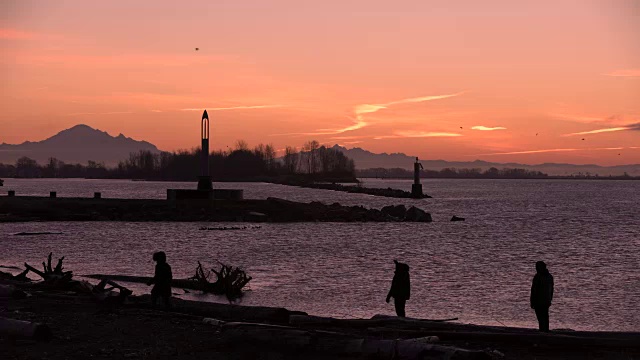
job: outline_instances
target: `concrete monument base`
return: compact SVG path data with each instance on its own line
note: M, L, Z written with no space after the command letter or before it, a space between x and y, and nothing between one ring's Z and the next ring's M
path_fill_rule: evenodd
M198 176L198 182L197 189L200 191L209 191L213 190L212 185L212 180L211 176Z
M180 189L167 189L167 200L171 201L192 200L243 200L243 190L235 189L222 189L202 190Z
M412 184L412 197L415 198L421 198L425 197L423 195L422 184Z

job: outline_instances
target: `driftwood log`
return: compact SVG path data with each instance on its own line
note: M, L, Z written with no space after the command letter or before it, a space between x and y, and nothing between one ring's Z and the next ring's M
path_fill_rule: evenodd
M313 326L324 325L336 327L355 328L388 327L399 329L404 329L417 330L426 327L431 327L435 324L458 320L457 318L428 320L430 319L419 319L401 318L393 316L389 316L377 315L370 319L343 319L305 315L291 315L289 319L289 324L293 326Z
M45 341L50 339L52 335L48 325L37 323L0 317L0 333L4 336L16 338L25 338L40 341Z
M195 275L187 279L172 279L171 287L178 288L196 290L217 295L225 295L230 301L234 301L243 295L243 289L252 279L245 271L239 268L220 263L220 270L213 269L209 271L205 270L202 264L198 262ZM122 281L136 283L147 283L153 278L149 277L121 275L91 274L84 277L96 279L109 279L115 281ZM212 274L216 274L216 280L211 283Z
M249 323L233 322L220 325L222 340L229 345L237 345L250 343L272 349L298 353L304 352L337 356L356 356L365 358L388 359L490 359L490 355L482 351L473 351L450 346L435 345L430 343L431 339L386 340L355 337L346 334L326 331L308 330L292 327Z
M11 285L0 284L0 298L8 298L19 299L26 298L27 294L23 291L19 289L18 290L15 286Z

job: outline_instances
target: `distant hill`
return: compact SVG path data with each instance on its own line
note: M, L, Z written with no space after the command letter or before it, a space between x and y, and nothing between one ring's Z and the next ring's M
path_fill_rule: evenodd
M494 167L499 169L504 168L520 168L530 170L540 171L549 175L569 175L581 173L584 174L588 172L593 175L597 174L600 176L619 175L623 175L625 172L632 176L640 176L640 164L623 165L606 167L593 164L581 165L558 163L546 163L533 165L514 163L500 163L477 160L470 162L462 162L439 160L420 160L424 168L430 170L440 170L446 168L479 168L485 170ZM348 157L354 160L357 169L382 168L394 168L413 169L413 164L415 161L415 156L410 156L403 153L386 153L378 154L359 148L348 149L338 145L334 145L333 148L341 151Z
M155 152L160 152L156 146L146 141L138 141L127 137L122 134L114 137L103 131L98 130L85 125L76 125L42 141L36 142L27 141L21 144L0 144L0 163L11 164L21 157L26 156L35 160L42 164L46 163L49 158L53 157L66 163L78 163L85 164L90 160L98 162L103 162L108 166L114 166L120 161L129 157L129 153L144 150Z

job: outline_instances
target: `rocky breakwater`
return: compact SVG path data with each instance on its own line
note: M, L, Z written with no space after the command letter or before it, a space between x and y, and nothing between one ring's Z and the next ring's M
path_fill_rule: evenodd
M381 212L394 219L398 221L419 222L433 222L431 214L413 206L408 209L403 205L397 205L395 206L392 205L381 208Z
M398 198L416 198L416 196L410 192L398 189L388 188L371 188L354 185L345 185L333 183L296 182L276 182L278 184L308 188L338 191L371 195L376 196ZM423 195L417 198L432 198L432 197L426 194L421 194Z
M14 197L0 196L0 222L33 221L177 221L274 222L392 222L404 221L411 222L431 222L431 215L415 207L407 208L403 205L387 207L380 210L366 208L362 206L346 206L336 203L329 205L318 202L304 203L275 198L270 198L259 200L238 200L191 201L173 202L165 200L141 199L115 199L22 197Z
M362 206L344 206L338 203L334 203L330 205L326 205L320 202L301 203L275 198L268 198L267 201L270 217L275 221L316 221L339 222L353 222L357 221L362 222L370 221L379 222L396 222L400 221L415 222L432 222L431 214L412 206L408 209L403 205L385 207L380 210L376 209L369 209Z

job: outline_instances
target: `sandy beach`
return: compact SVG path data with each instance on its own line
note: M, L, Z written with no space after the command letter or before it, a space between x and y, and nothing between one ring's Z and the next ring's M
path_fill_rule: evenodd
M200 302L175 299L171 310L150 308L149 295L131 296L122 306L107 306L87 295L40 289L32 285L19 286L27 292L27 298L0 297L0 317L45 324L51 329L52 338L44 341L4 334L0 336L0 346L4 349L5 359L150 359L161 358L184 359L389 359L393 358L418 359L634 359L640 358L640 334L615 332L582 332L567 330L554 330L549 334L542 334L533 329L481 326L466 324L380 316L369 319L343 319L321 318L281 308L254 307Z

